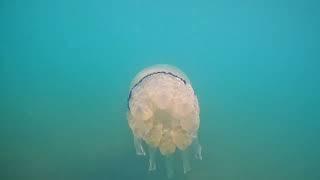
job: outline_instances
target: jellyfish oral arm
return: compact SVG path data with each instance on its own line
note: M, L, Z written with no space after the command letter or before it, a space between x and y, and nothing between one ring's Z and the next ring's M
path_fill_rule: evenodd
M155 158L156 154L156 151L157 149L153 147L150 146L148 149L149 149L149 171L152 171L156 170L156 156Z
M141 155L145 156L146 154L144 149L142 145L142 140L135 136L134 137L134 144L136 152L137 155Z
M195 137L192 144L195 158L199 160L202 160L202 148L197 137Z

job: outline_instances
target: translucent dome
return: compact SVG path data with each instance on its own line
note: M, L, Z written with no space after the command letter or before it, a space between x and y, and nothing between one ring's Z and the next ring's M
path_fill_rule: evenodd
M181 152L185 173L191 169L188 160L187 150L193 145L193 151L197 158L201 159L201 147L198 142L197 136L197 132L199 128L200 121L199 114L199 106L197 98L187 76L181 71L173 66L165 65L157 65L145 69L136 75L131 84L128 100L128 123L133 133L136 150L138 155L146 155L145 150L146 146L149 150L149 170L156 170L155 159L155 153L159 150L161 154L169 158L178 150ZM168 167L168 176L172 176L173 170Z

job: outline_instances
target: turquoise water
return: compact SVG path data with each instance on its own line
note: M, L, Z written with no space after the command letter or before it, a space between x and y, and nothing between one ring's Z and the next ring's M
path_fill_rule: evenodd
M126 119L126 99L128 95L130 82L138 71L153 64L165 63L179 67L188 75L198 96L201 110L201 124L199 136L203 149L203 161L192 161L192 171L184 176L178 160L175 179L209 179L230 180L235 179L320 180L320 74L319 70L320 50L320 14L318 1L275 1L162 1L133 0L121 1L61 1L49 1L39 0L19 1L1 0L0 5L0 142L0 179L30 179L34 180L81 179L88 180L167 179L162 161L158 161L159 171L152 173L147 172L147 159L135 155L132 138Z

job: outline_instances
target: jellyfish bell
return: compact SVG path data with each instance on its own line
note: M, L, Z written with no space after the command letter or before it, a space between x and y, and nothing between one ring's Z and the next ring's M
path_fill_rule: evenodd
M158 152L163 156L165 156L168 176L172 178L173 172L172 157L176 154L181 154L184 173L190 171L189 154L191 151L197 159L202 159L201 152L201 147L198 141L198 132L200 121L199 114L200 110L197 98L188 78L181 70L169 65L156 65L145 69L138 73L131 84L128 100L128 123L134 137L134 143L137 155L144 155L148 154L149 158L149 171L156 170L156 161L155 157ZM147 153L145 149L148 149Z

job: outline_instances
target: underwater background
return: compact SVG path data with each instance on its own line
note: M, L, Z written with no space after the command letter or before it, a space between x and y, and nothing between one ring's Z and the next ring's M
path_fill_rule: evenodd
M277 0L251 0L232 1L228 0L170 1L126 0L122 1L82 0L56 0L52 1L38 0L1 0L0 7L0 180L19 179L44 180L71 179L80 180L105 179L109 180L148 179L154 180L167 179L163 162L159 159L157 172L148 173L148 158L135 155L132 135L126 120L127 102L130 82L139 71L154 64L170 64L178 67L188 75L199 99L201 120L199 135L203 156L203 161L192 161L192 171L183 175L181 161L177 158L175 179L199 180L214 179L221 180L248 179L284 180L320 180L320 43L320 5L319 1Z

